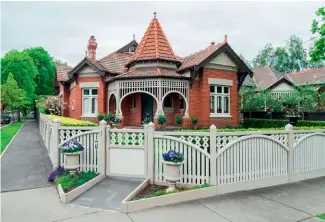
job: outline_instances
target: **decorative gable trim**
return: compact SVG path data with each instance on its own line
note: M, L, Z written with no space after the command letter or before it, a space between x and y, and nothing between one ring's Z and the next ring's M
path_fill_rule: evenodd
M71 70L68 73L69 78L71 78L79 74L77 73L86 65L90 66L94 71L98 73L102 76L106 75L105 74L105 70L104 69L100 69L97 65L94 65L87 57L85 58Z
M99 82L84 82L80 83L80 88L98 88L99 86Z
M276 82L269 86L267 89L273 89L279 85L279 84L284 83L288 84L290 86L294 86L294 85L291 81L284 77L283 77Z
M232 80L222 79L212 78L208 78L208 84L211 85L216 85L229 86L233 86L233 82Z

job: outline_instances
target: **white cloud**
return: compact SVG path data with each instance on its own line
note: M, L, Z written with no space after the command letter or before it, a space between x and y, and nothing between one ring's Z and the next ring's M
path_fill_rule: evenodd
M99 58L121 47L132 40L132 35L136 33L136 39L140 41L153 16L153 11L157 10L157 16L176 54L180 56L185 56L208 46L212 41L221 42L226 32L228 36L228 42L237 53L241 53L248 59L253 58L261 47L268 43L280 45L294 33L306 41L312 36L310 30L312 20L315 16L315 11L322 6L322 2L2 2L1 15L1 50L2 56L11 49L20 49L37 46L42 46L48 50L53 57L64 60L72 64L79 62L84 56L88 38L92 34L96 36L99 45L97 54Z

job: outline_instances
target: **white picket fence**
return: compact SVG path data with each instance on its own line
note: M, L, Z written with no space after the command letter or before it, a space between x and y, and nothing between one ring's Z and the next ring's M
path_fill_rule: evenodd
M86 147L80 159L80 168L84 171L91 170L103 173L110 176L116 176L149 178L151 183L166 185L164 174L164 165L162 161L162 154L171 148L184 154L184 163L181 168L181 184L202 184L207 183L216 185L218 194L293 182L316 177L325 176L325 129L319 130L293 130L291 125L287 125L285 130L250 132L218 132L215 126L211 126L209 132L181 132L155 131L153 124L149 124L142 129L112 129L103 122L97 127L69 127L61 126L59 121L54 121L41 114L40 123L40 132L48 151L54 167L65 163L64 156L59 153L59 147L63 144L75 139Z

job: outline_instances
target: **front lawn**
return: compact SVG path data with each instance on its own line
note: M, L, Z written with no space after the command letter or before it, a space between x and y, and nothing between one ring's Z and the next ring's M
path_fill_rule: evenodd
M1 154L7 146L11 140L16 134L18 131L22 126L24 122L15 122L17 123L12 123L7 126L3 127L1 130Z

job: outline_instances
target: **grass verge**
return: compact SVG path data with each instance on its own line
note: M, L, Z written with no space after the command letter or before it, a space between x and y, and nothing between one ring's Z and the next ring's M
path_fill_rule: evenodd
M325 220L325 213L321 214L315 216L321 219Z
M9 124L9 125L1 129L1 154L5 149L12 139L14 137L18 131L22 126L24 122L17 122L15 123Z

